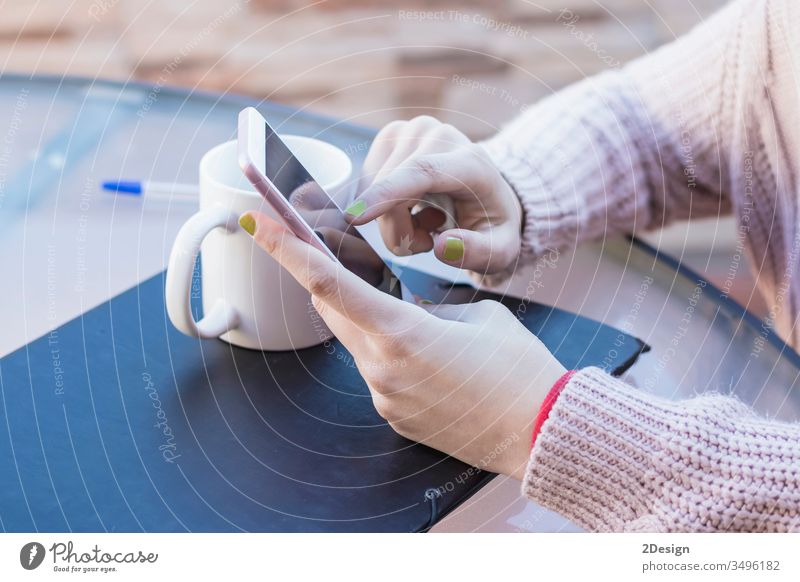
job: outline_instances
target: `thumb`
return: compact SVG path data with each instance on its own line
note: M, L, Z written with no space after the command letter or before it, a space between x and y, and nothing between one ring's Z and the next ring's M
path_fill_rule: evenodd
M332 260L321 252L294 235L283 226L261 212L249 211L241 216L239 222L243 229L254 238L256 244L268 253L321 303L326 305L366 331L382 333L388 325L401 320L411 306L377 289L344 267L340 262Z
M464 229L451 229L443 232L437 236L434 246L434 254L441 261L447 264L485 274L494 273L501 271L508 267L519 253L520 245L519 235L510 223L506 223L492 227L485 231L479 231Z

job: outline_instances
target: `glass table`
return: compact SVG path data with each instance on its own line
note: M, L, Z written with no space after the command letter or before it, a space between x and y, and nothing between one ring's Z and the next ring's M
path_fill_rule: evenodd
M110 195L99 188L103 180L126 178L194 184L200 156L213 145L235 137L235 117L242 107L255 104L286 132L317 136L341 147L358 166L365 156L375 131L270 103L257 103L237 96L200 93L133 83L124 84L84 79L4 75L0 79L0 263L3 269L2 288L0 356L12 351L164 269L173 240L182 223L195 211L197 205ZM706 390L734 393L764 414L791 421L800 418L800 393L796 388L800 357L737 304L667 256L639 241L616 238L585 245L575 252L554 253L519 271L506 288L510 293L580 313L638 336L652 347L625 377L640 388L671 398L684 398ZM517 481L499 476L436 526L433 531L571 531L575 526L520 497Z

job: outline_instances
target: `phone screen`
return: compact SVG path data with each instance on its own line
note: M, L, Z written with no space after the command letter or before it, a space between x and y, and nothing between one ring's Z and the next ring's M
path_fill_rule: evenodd
M350 201L347 196L336 201L337 194L324 191L315 179L272 128L266 123L265 138L265 175L301 216L317 233L331 251L344 266L374 286L397 297L402 298L402 286L390 262L385 262L361 233L362 227L354 227L346 222L342 208L346 208ZM354 191L353 184L345 190Z

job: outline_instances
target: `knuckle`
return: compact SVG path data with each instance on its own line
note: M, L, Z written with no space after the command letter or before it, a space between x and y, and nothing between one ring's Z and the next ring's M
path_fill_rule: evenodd
M338 292L338 285L336 279L328 273L312 272L308 280L308 289L313 296L321 298L327 298L335 296Z
M438 176L439 172L439 165L428 156L425 156L414 159L413 168L430 178L434 178Z
M388 399L379 393L377 394L373 394L373 404L377 413L384 419L388 421L388 417L390 414L390 409L391 407Z
M387 406L389 401L386 397L392 390L390 377L385 370L368 370L362 371L362 372L368 385L369 385L376 394L380 396L379 400ZM384 414L380 415L386 418Z
M386 328L380 332L373 332L369 337L369 341L372 347L372 353L376 354L381 361L391 361L403 359L412 355L414 341L411 332L407 331L398 331L389 327L388 323ZM371 366L368 372L378 375L388 371L390 367L382 366Z
M256 241L260 247L272 256L277 256L281 250L281 238L271 233L267 235L258 236L258 231L256 231Z
M441 124L437 119L429 115L421 115L412 119L409 123L413 124L414 126L428 128L437 126Z
M432 135L439 141L440 141L447 151L457 151L461 148L470 148L475 144L463 133L457 128L450 124L443 123L432 131Z
M483 299L473 304L479 309L485 311L489 311L493 309L496 302L492 300L488 299Z
M385 347L385 352L390 355L390 359L400 359L411 356L413 352L414 341L411 336L411 332L404 332L387 333L384 337L382 341Z
M398 406L393 402L391 398L379 394L372 397L375 408L378 413L395 431L402 435L403 435L402 429L403 421L402 415L399 410Z
M394 120L385 125L378 133L375 138L376 140L380 139L391 138L397 134L406 126L408 122L403 120Z
M452 144L459 142L462 135L460 131L452 125L447 123L442 123L432 129L431 133L433 136L446 141Z
M496 301L488 299L485 299L480 301L476 304L482 312L491 317L503 317L507 313L511 314L504 305Z
M396 433L405 438L412 439L412 435L407 426L405 422L400 419L386 419L389 425Z

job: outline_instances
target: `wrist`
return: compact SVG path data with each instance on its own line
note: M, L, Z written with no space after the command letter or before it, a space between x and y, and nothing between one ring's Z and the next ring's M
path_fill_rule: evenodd
M542 404L539 409L534 420L533 429L529 448L532 449L535 445L538 436L544 423L548 418L553 407L559 396L575 373L575 370L570 370L562 374L554 383L544 399Z
M553 387L569 372L551 355L551 361L539 373L533 389L534 395L528 401L521 399L516 411L520 415L516 427L524 427L516 433L522 436L514 443L513 460L513 465L506 474L521 480L525 473L528 463L535 426L536 413L548 404L548 398L553 391Z

